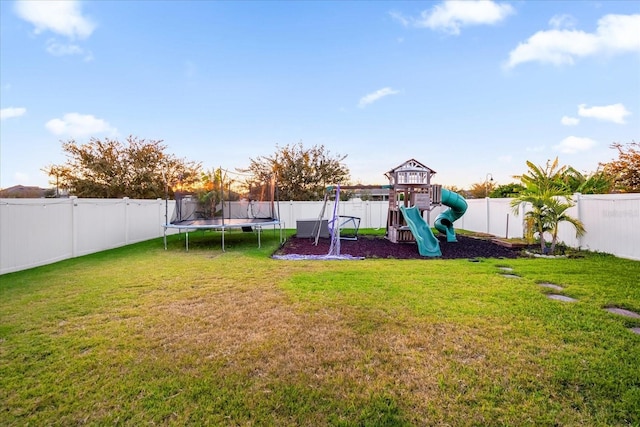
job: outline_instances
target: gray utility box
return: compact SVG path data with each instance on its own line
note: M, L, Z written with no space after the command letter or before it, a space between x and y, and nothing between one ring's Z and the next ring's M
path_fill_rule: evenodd
M302 219L296 221L297 225L296 232L296 236L300 238L316 238L318 219ZM328 227L328 220L323 218L320 222L320 237L325 238L330 238L330 233Z

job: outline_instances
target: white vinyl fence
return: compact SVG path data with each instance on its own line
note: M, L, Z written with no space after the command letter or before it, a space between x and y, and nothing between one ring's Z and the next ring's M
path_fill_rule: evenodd
M174 208L173 201L120 199L0 199L0 275L162 236L166 208L170 218ZM575 231L568 223L561 226L559 239L569 246L609 253L629 259L640 260L640 194L594 195L575 195L576 206L569 210L567 214L582 220L588 233L578 240L575 236ZM453 225L459 229L487 233L501 237L523 237L524 207L520 206L519 215L514 215L510 205L511 199L487 199L467 199L468 211ZM388 202L351 200L339 204L338 215L361 217L361 228L386 228ZM279 202L279 216L285 228L295 229L297 220L318 218L323 208L323 202ZM448 208L444 206L435 208L428 216L431 226L439 213ZM327 203L323 218L329 218L333 213L333 203Z
M565 222L560 225L558 240L570 247L580 248L593 251L609 253L624 258L640 260L640 194L572 195L575 206L567 210L567 214L582 221L587 232L582 238L576 238L574 227ZM487 199L468 200L468 209L464 216L453 225L458 228L479 232L484 232L501 237L522 237L524 233L524 215L526 206L520 206L518 216L514 215L510 205L511 199ZM432 221L440 211L438 207L431 215Z
M0 199L0 274L27 269L33 267L126 245L162 236L165 219L165 200L101 199L81 199L73 197L66 199ZM170 216L173 210L173 201L168 208Z

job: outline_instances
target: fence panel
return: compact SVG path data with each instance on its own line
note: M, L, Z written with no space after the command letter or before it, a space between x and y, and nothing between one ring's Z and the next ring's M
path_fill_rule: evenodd
M463 216L459 220L454 223L454 227L471 231L486 233L488 232L487 203L485 199L474 199L470 200L467 200L467 210ZM441 208L434 210L436 214L432 216L432 221L435 221L437 214L449 208L443 206Z
M42 199L0 199L0 274L21 270L62 260L73 256L72 210L73 206L69 199L58 199L53 201Z
M161 199L155 200L128 200L127 215L128 220L127 227L127 244L148 240L149 236L158 237L162 236L164 230L162 226L165 222L165 209L173 208L173 202L171 201L171 206L165 206L166 201ZM170 216L172 211L167 212Z
M389 201L365 201L358 199L353 199L348 201L341 201L339 205L339 215L356 217L360 218L360 228L373 228L375 229L386 228ZM327 204L325 218L330 218L333 206L333 202Z
M573 195L576 206L567 211L569 215L582 220L587 233L580 239L575 237L575 229L568 224L562 224L559 233L559 240L572 247L579 247L590 250L615 254L622 257L640 260L640 218L640 194L612 194L608 195Z
M104 250L126 245L126 218L125 214L126 204L125 200L95 199L75 199L74 208L74 231L77 241L74 256L80 256Z
M323 207L323 202L319 201L295 201L289 201L285 202L280 202L280 212L281 216L280 219L288 229L295 229L297 219L301 220L318 219ZM327 218L328 213L334 204L327 204L327 207L324 218Z

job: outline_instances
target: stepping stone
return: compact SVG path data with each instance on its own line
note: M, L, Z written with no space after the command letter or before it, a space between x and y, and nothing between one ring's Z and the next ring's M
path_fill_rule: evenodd
M505 271L512 272L513 270L513 268L509 267L498 267L500 270Z
M565 289L561 286L549 283L539 283L539 286L552 289L559 291L561 291Z
M605 309L608 312L628 317L633 318L640 318L640 314L636 313L632 311L620 308L614 307L610 307Z
M503 277L508 278L520 279L521 277L517 275L513 274L502 274Z
M578 300L567 296L556 294L550 294L546 296L551 299L566 302L575 302Z
M640 334L640 327L636 327L634 328L630 328L631 331L637 334Z

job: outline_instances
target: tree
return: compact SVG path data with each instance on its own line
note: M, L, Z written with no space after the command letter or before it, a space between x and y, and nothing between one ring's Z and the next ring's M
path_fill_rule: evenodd
M517 214L521 203L531 203L531 209L525 214L540 239L541 252L546 253L545 233L550 232L552 237L550 250L553 254L557 241L558 227L561 222L568 222L575 227L577 237L585 233L583 224L578 220L566 214L567 209L575 205L569 198L572 193L572 189L567 183L567 167L558 165L558 157L553 162L548 161L544 168L535 165L527 160L528 172L515 178L520 178L524 189L511 203L513 211Z
M349 170L342 162L347 156L331 156L329 151L323 145L306 148L301 143L283 146L276 146L276 152L270 156L262 156L250 160L250 164L246 171L251 173L256 181L268 182L271 177L275 175L281 200L319 200L323 198L326 186L336 184L346 184L349 179Z
M519 179L525 188L525 192L531 194L538 194L540 195L549 193L558 194L571 194L571 191L566 184L564 176L567 166L559 166L557 156L554 161L547 161L545 168L536 165L529 161L526 162L529 169L527 174L513 176L514 178Z
M54 178L59 188L67 188L71 194L79 197L116 198L126 197L143 199L164 197L167 190L172 195L175 188L186 189L193 187L200 177L200 164L180 159L165 153L166 148L162 141L139 139L130 135L124 144L116 139L107 138L103 139L91 138L88 143L81 144L72 139L62 143L63 150L67 153L67 162L62 165L49 165L42 170Z
M515 215L518 215L520 203L528 203L531 205L531 209L525 212L526 223L528 224L527 235L538 235L542 254L546 251L545 233L550 231L550 227L545 210L547 200L544 198L534 194L527 194L526 191L522 191L518 197L511 202L512 209Z
M632 142L624 146L619 143L613 143L609 146L618 151L618 159L608 163L600 164L603 168L604 173L610 175L614 181L614 189L621 192L640 192L640 143L636 142Z
M67 188L65 183L67 182L70 175L69 168L63 165L57 166L51 165L47 168L43 169L48 175L52 179L48 182L55 186L55 197L60 197L61 191L66 193Z
M495 185L494 181L487 181L480 183L473 183L467 192L466 192L469 198L482 198L489 197L490 193L495 189Z
M576 229L576 238L585 234L584 224L579 220L570 216L565 211L574 206L573 202L567 199L563 199L562 197L554 197L547 201L545 208L545 218L547 222L547 226L552 236L551 244L549 249L550 253L554 253L556 247L559 228L559 224L563 222L568 222Z
M596 172L586 175L578 171L572 167L568 167L564 174L564 180L569 189L572 193L593 194L608 194L613 186L613 177L602 170L597 170Z
M489 193L489 198L512 198L517 197L520 192L524 190L525 187L521 184L517 183L508 183L510 184L499 185Z
M201 172L200 179L201 186L195 190L195 195L202 206L204 217L209 219L215 215L218 205L223 199L223 173L221 168ZM229 200L228 195L226 200Z

